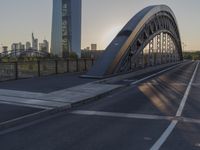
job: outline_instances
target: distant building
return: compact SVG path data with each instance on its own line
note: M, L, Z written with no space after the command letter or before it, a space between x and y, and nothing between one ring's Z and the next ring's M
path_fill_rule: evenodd
M43 49L43 43L39 43L39 51L42 51Z
M6 54L8 53L8 46L4 46L2 47L3 49L3 53Z
M43 40L43 44L45 45L43 45L46 52L49 52L49 42L47 40Z
M20 45L20 50L25 50L25 45L23 44Z
M31 48L31 43L30 42L26 42L26 50L32 49Z
M11 50L18 50L19 49L18 44L19 43L13 43L11 46Z
M97 44L91 44L91 50L97 50Z
M37 50L38 50L38 39L35 38L33 32L32 35L32 49Z
M25 50L25 44L24 46L21 42L19 43L13 43L11 46L11 50Z
M104 51L105 50L87 50L85 49L81 51L81 58L91 58L89 59L93 58L91 59L97 59L101 56Z
M90 50L90 47L86 47L85 50Z
M44 40L43 43L39 43L39 49L40 51L44 51L49 52L49 44L47 40Z
M75 52L80 58L81 54L81 6L81 0L53 0L53 15L52 24L51 53L55 55L57 55L61 57L68 57L70 52Z

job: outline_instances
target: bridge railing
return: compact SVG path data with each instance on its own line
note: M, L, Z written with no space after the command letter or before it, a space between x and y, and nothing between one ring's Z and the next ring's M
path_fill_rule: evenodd
M13 80L25 78L30 78L40 76L46 76L56 74L68 73L79 72L83 72L87 71L92 67L94 63L94 59L65 59L61 60L45 60L31 61L27 61L7 62L0 62L0 81Z

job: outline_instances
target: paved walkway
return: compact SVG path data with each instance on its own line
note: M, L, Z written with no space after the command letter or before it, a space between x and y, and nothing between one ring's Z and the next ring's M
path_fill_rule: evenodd
M99 84L101 83L89 83L81 85L70 88L65 89L56 91L49 93L36 93L23 91L9 90L0 89L0 103L16 105L20 106L24 106L36 108L48 109L52 109L58 107L71 107L71 105L73 105L83 101L83 100L87 100L95 97L105 93L121 87L121 85Z
M64 74L61 74L43 77L37 77L33 78L16 80L3 82L0 82L0 89L14 90L21 91L35 92L44 93L48 93L68 88L82 84L83 84L95 81L95 79L92 79L80 78L81 73L68 73Z
M44 109L51 109L59 107L72 107L70 106L89 99L100 95L113 90L122 86L118 85L104 84L98 83L93 79L87 79L78 77L82 74L64 74L62 75L58 75L46 77L27 79L23 80L9 81L0 83L0 104L9 104L19 106L35 108Z

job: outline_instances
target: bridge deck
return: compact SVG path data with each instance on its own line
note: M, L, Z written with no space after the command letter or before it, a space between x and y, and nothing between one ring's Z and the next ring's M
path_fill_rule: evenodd
M10 81L0 82L0 89L4 89L22 91L36 92L45 93L49 93L55 91L64 89L75 86L83 84L90 82L95 81L95 79L90 79L80 78L81 73L70 73L66 74L62 74L49 76L43 77L37 77L28 79L24 79L20 80Z
M179 149L184 150L194 149L195 150L199 149L200 145L200 110L200 103L199 99L200 95L199 91L200 83L200 67L197 62L192 62L178 67L163 74L150 79L141 81L140 83L134 84L129 87L119 91L92 103L77 107L70 111L61 115L30 126L25 128L1 135L0 136L0 144L4 150L17 149L15 150L28 149L43 149L54 150L56 149L63 150L67 148L73 150L116 149L114 150L145 149L158 149L156 148L175 150ZM126 81L132 83L135 79L131 79ZM169 125L174 122L176 122L175 126ZM191 88L189 93L187 92L188 87ZM181 112L181 116L177 115L177 112Z

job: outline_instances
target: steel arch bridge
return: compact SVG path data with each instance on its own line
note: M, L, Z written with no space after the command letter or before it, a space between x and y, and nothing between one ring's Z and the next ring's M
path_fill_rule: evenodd
M175 16L172 10L168 6L164 5L153 5L145 8L135 15L124 27L118 34L106 49L101 58L97 60L93 68L84 76L89 77L101 78L115 74L124 73L136 70L136 69L156 65L167 63L180 61L183 59L182 54L181 38L180 37L178 26Z

